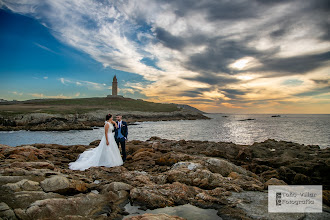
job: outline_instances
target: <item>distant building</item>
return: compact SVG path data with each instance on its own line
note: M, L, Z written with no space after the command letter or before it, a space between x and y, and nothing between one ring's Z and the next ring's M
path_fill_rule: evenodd
M0 102L8 102L8 101L4 99L0 99Z
M108 95L107 98L124 98L123 96L119 95L118 94L118 83L116 75L113 77L112 88L112 95Z
M118 94L118 84L117 80L116 75L113 77L112 88L112 96L117 96Z

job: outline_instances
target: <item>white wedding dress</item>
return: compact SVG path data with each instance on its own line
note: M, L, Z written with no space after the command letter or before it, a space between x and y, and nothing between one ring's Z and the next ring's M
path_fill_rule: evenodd
M69 164L69 168L73 170L79 170L83 171L91 167L103 166L108 167L121 166L123 163L119 150L114 137L114 133L112 133L114 126L110 123L106 121L104 125L109 124L108 137L109 145L106 145L106 139L104 134L101 141L98 147L86 150L80 155L76 161Z

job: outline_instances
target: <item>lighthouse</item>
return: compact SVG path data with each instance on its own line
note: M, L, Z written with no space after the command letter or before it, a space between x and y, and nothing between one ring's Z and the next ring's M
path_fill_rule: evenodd
M112 87L112 96L117 96L118 94L118 84L116 74L113 78Z

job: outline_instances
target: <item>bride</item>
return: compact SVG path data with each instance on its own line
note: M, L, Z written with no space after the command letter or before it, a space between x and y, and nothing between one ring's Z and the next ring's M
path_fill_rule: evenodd
M123 163L119 150L114 137L114 127L117 127L116 121L115 123L111 114L106 115L105 127L104 125L105 130L105 134L99 144L96 148L89 149L80 154L76 161L69 164L69 168L73 170L80 170L82 171L91 167L102 166L108 167L121 166Z

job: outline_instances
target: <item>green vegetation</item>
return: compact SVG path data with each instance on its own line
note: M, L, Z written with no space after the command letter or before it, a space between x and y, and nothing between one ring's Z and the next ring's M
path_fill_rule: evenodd
M6 105L0 105L0 115L7 116L28 113L55 113L66 114L85 113L97 110L104 109L109 109L121 111L131 111L154 112L171 112L175 111L180 110L175 104L167 104L155 103L141 100L137 100L126 98L119 99L109 98L82 98L80 99L54 99L36 100L32 100Z

